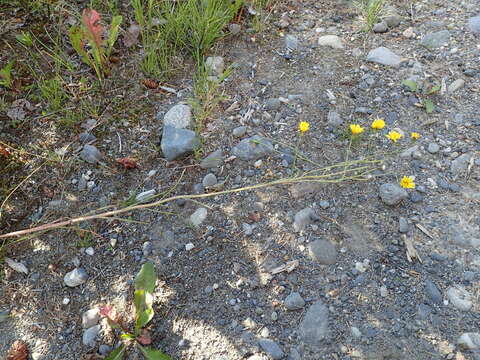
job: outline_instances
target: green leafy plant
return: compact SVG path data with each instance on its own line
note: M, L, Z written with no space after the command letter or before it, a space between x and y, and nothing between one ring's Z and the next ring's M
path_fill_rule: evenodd
M28 32L23 32L21 33L16 35L16 40L25 46L30 47L33 45L33 42L31 34Z
M85 63L95 70L97 77L101 80L110 73L109 60L113 47L118 37L118 35L123 18L119 15L113 17L109 31L109 35L107 39L103 39L104 27L100 24L101 18L97 11L90 9L84 9L82 16L82 26L74 26L70 29L69 34L70 40L73 47ZM88 52L84 46L88 43L91 49Z
M0 86L3 86L10 89L12 88L13 81L12 78L12 69L14 62L12 59L5 67L0 70Z
M118 329L121 333L120 338L122 342L119 346L108 355L104 360L122 360L126 350L129 346L136 346L141 352L147 360L171 360L171 358L160 350L153 349L145 346L151 344L151 338L146 327L153 318L154 314L153 305L153 293L155 289L156 279L156 275L154 266L151 262L147 262L142 267L140 271L135 278L134 289L135 322L133 332L127 329L119 315L112 306L104 306L100 308L100 314L106 318L109 325L112 329Z
M360 12L362 19L365 23L365 31L370 31L377 22L378 22L383 11L384 10L385 0L357 0L354 4Z
M431 96L435 94L440 90L440 86L436 84L432 85L427 84L426 86L421 86L416 82L412 80L409 79L402 81L402 85L404 85L408 90L416 95L419 99L419 106L423 107L427 113L431 113L435 110L435 105L431 97Z

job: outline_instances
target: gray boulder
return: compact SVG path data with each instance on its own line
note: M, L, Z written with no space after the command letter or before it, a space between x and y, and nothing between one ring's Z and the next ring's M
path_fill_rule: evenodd
M200 142L196 135L193 131L172 126L164 126L162 138L161 143L161 148L163 153L165 157L168 161L172 161L191 153L200 146Z
M367 57L367 61L376 63L387 66L398 67L401 63L401 57L396 54L389 49L385 47L379 47L372 50L368 53Z
M406 198L408 198L408 194L406 190L396 184L384 184L380 186L379 195L382 201L386 204L391 206L396 205Z
M80 158L89 163L94 164L95 164L101 160L102 156L100 152L95 146L86 144L88 145L84 145L82 150L80 153Z
M426 34L421 40L421 45L430 49L433 49L438 48L444 45L448 44L448 43L450 39L450 32L447 30L443 30L437 32Z
M243 140L238 143L232 150L232 154L244 161L257 160L273 152L273 145L269 140L258 135L255 135L251 137Z
M301 340L305 343L309 345L315 346L319 346L322 340L323 340L327 337L329 329L328 328L329 317L328 314L328 308L319 300L310 306L298 328L297 332Z
M164 116L163 121L163 126L171 126L175 128L182 129L188 128L191 124L192 120L192 114L191 107L187 105L183 104L177 104L171 108Z

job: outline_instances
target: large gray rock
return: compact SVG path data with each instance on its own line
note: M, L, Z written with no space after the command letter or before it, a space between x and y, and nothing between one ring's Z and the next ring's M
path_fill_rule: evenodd
M64 284L70 287L75 287L80 285L86 282L88 278L88 274L86 272L83 268L75 268L75 269L67 273L64 277Z
M469 333L465 333L461 335L457 341L457 342L462 349L471 350L476 350L480 349L480 333L475 333L471 332Z
M302 297L298 292L292 292L285 298L284 303L285 307L289 310L295 310L302 309L305 305L305 301Z
M251 137L243 140L238 143L232 150L232 154L244 161L257 160L273 152L273 145L269 140L258 135L255 135Z
M450 169L451 173L455 176L457 176L461 175L466 172L470 163L471 159L471 154L462 154L454 160L452 161Z
M196 135L193 131L172 126L164 126L162 138L161 143L161 148L163 153L165 157L168 161L172 161L189 154L193 152L199 145L200 147L200 142Z
M205 158L200 162L200 167L204 169L207 169L219 167L223 162L223 155L222 150L218 150L211 153Z
M319 218L315 213L315 211L311 208L306 208L299 211L295 214L293 226L295 232L299 232L303 230L313 221L319 220Z
M95 325L97 325L100 319L100 313L98 308L94 308L84 312L82 315L82 325L84 329L87 329Z
M85 346L90 347L94 347L96 343L96 339L100 331L100 325L95 325L85 330L82 337L82 341Z
M89 163L94 164L95 164L101 160L102 156L100 152L95 146L86 144L88 145L84 145L82 150L80 153L80 158Z
M469 311L473 305L472 301L472 297L468 291L461 286L457 285L450 287L447 291L447 296L452 305L456 308L462 311Z
M268 354L270 358L275 360L284 358L284 353L283 351L277 343L272 340L264 338L258 341L259 344L263 351Z
M391 206L396 205L406 198L408 198L408 194L406 190L396 184L384 184L380 186L379 193L381 200L386 204Z
M476 34L480 34L480 16L474 16L476 17L471 17L468 22L469 27L470 31L471 31Z
M441 30L443 31L433 32L435 33L426 34L421 40L421 45L426 47L430 49L433 49L438 48L444 45L448 44L448 43L450 39L450 32L447 30Z
M335 35L325 35L320 37L319 36L318 43L320 46L327 46L336 49L342 49L345 47L341 38Z
M335 245L330 242L326 240L319 239L310 243L308 247L309 249L309 253L310 257L319 263L326 265L333 264L336 262L337 252Z
M441 304L443 299L442 295L440 291L437 287L432 281L427 279L425 283L425 292L430 299L435 303L437 304Z
M183 104L177 104L171 108L164 116L163 121L163 126L171 126L178 129L183 129L187 128L191 125L192 119L192 114L191 107L187 105Z
M376 63L387 66L398 67L401 63L401 57L396 54L389 49L385 47L379 47L372 50L368 53L367 57L367 61Z
M326 338L329 330L328 325L329 319L328 312L328 308L319 300L310 306L306 312L304 318L300 324L297 332L300 340L309 345L315 346L319 346L322 340Z

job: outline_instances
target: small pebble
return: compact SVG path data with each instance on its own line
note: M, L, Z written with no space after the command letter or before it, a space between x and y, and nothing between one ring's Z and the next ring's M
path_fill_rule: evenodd
M193 243L189 243L185 245L185 250L188 251L192 250L194 248L194 244Z
M93 248L94 247L89 247L85 249L85 253L90 256L93 256L95 252Z

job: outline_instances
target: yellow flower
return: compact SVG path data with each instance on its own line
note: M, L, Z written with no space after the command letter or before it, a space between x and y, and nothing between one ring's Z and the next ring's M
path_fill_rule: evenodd
M307 122L303 121L299 123L298 127L300 132L303 133L309 130L309 127L311 125Z
M371 125L372 129L379 130L383 129L385 126L385 121L383 119L379 118L375 120L374 120Z
M364 128L357 124L351 124L350 126L350 130L353 135L357 135L362 133L364 132Z
M394 142L397 142L399 139L403 137L404 136L400 133L396 131L390 131L386 136L391 140Z
M416 132L412 132L411 134L411 138L414 140L416 140L420 138L421 136L420 134Z
M401 179L400 184L403 188L410 189L414 189L415 187L415 183L413 179L413 177L409 176L405 176Z

